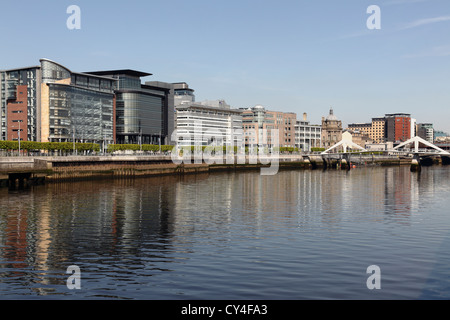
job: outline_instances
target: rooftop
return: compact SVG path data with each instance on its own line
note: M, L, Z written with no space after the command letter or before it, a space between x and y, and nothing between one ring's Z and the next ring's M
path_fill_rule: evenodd
M144 77L153 75L150 73L129 69L119 69L117 70L109 70L101 71L83 72L89 74L104 76L119 75L127 75L137 77Z

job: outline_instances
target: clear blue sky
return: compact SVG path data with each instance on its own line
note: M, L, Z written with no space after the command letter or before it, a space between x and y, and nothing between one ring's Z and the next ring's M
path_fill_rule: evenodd
M104 1L58 0L22 1L2 0L0 69L37 65L40 58L52 59L77 72L96 70L126 68L150 72L153 76L143 79L171 82L186 82L195 90L197 100L224 99L234 107L248 107L260 104L272 110L296 112L299 119L305 111L312 123L319 123L333 106L336 116L346 124L354 122L367 122L386 113L411 113L418 122L433 122L436 128L450 132L450 4L448 0L294 0L265 1L261 0L198 0ZM66 27L67 7L74 4L81 8L81 30L70 30ZM366 11L369 5L378 5L381 9L381 30L369 30L365 24L370 15Z

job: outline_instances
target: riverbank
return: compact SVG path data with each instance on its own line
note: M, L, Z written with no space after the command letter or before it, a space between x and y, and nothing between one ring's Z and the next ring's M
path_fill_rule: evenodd
M69 181L77 181L93 179L124 179L153 176L178 175L232 171L259 170L275 165L267 161L261 161L253 164L247 156L244 164L238 164L237 159L228 163L225 158L222 164L193 163L187 163L175 164L169 154L158 156L77 156L55 157L0 157L0 186L5 187L14 185L16 187L39 184L46 182ZM346 163L339 159L325 159L320 155L279 155L278 170L334 169L353 169L363 166L392 166L411 165L411 158L405 158L367 155L363 157L358 156Z

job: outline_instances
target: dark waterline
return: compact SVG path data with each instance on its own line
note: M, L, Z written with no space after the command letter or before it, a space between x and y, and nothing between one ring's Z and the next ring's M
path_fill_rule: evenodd
M421 173L411 173L408 167L364 168L348 171L283 171L274 176L262 176L257 172L212 174L113 181L96 181L69 183L55 183L20 191L0 190L0 299L290 299L450 299L450 257L449 186L450 168L437 166L423 169ZM67 269L72 264L81 269L81 290L71 290L66 287ZM369 290L366 285L369 265L378 265L381 270L381 290Z

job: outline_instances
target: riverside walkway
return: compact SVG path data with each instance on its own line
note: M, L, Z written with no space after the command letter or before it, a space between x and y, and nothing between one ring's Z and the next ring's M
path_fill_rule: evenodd
M274 157L265 157L252 158L247 155L244 162L238 162L237 158L231 160L224 157L222 163L210 163L195 161L194 157L189 161L181 163L175 163L170 155L104 155L72 156L34 156L0 157L0 186L18 188L29 185L41 184L45 181L68 181L107 178L133 178L141 176L170 175L176 174L207 173L222 171L251 170L273 166L275 160L280 169L293 169L340 168L338 159L334 160L326 159L319 153L301 153L297 154L281 154ZM411 160L405 161L396 156L384 156L365 154L358 157L360 164L388 164L395 165L408 164Z

